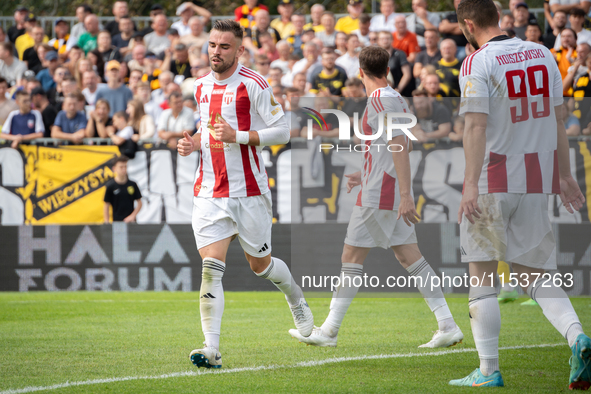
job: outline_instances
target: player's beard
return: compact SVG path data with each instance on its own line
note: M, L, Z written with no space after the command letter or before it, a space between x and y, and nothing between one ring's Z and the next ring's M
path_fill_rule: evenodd
M232 58L232 62L230 63L226 63L222 58L216 57L214 57L222 62L218 63L220 64L215 64L211 62L214 58L210 59L210 60L211 69L218 74L222 74L229 69L234 66L234 65L236 61L236 57L234 55Z
M477 41L473 35L469 33L465 33L464 35L473 48L476 50L480 49L480 47Z

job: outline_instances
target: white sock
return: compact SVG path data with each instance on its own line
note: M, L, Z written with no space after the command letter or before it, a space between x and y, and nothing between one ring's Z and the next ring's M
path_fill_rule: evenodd
M406 268L410 275L418 279L414 282L430 309L434 313L441 331L449 331L455 329L456 325L448 306L440 286L431 288L431 279L437 275L424 257L420 259Z
M480 359L480 370L483 375L487 376L499 370L498 349L498 342L501 324L500 308L497 299L496 289L492 287L471 287L469 293L469 309L471 326L475 343Z
M267 279L274 283L277 288L284 293L287 300L290 306L298 305L303 297L303 293L300 287L295 282L287 265L280 259L271 256L271 263L263 272L255 274L262 278Z
M225 263L215 258L207 257L203 259L202 280L200 291L200 309L202 328L205 338L205 342L206 346L211 346L219 350L219 344L221 328L221 321L224 309L224 294L222 284L222 279L225 269Z
M335 290L331 301L329 314L325 321L321 327L324 333L332 337L336 336L346 313L352 301L356 295L362 282L361 277L363 273L363 266L359 264L349 263L342 263L342 267L340 277L340 284ZM354 279L358 277L360 279Z
M527 294L539 304L544 314L550 322L567 340L570 347L574 344L578 335L583 333L582 326L576 313L568 297L562 288L554 286L553 283L540 280L534 284L530 285L527 290Z

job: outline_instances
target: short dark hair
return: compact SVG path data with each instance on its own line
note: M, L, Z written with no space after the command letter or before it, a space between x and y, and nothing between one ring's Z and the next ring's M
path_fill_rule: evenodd
M0 47L1 45L3 49L7 51L11 54L13 55L14 53L14 47L12 43L10 42L2 42L4 43L0 43Z
M130 19L131 21L131 17L129 15L125 15L119 18L120 20L125 19Z
M581 8L575 7L570 10L569 15L572 16L579 17L583 17L583 19L586 15L586 13Z
M130 160L129 159L128 157L124 155L119 155L121 156L116 157L114 163L113 162L113 167L119 163L126 163Z
M360 67L367 76L374 78L381 78L386 77L390 55L387 50L376 46L369 46L371 47L366 47L359 53L359 61Z
M328 15L332 17L334 21L335 19L336 21L336 17L334 13L330 11L324 11L321 16L322 17L326 15Z
M576 42L577 40L577 33L571 28L567 28L569 27L565 28L564 27L563 31L565 30L569 30L574 34L574 38Z
M426 28L424 33L428 32L427 31L436 33L439 37L439 31L435 28L428 28L427 30Z
M244 35L244 31L241 25L237 22L231 19L220 19L215 22L211 30L216 30L220 32L229 32L233 33L236 38L242 40Z
M363 85L362 81L358 78L354 77L350 78L348 78L345 83L345 86L348 87L353 86L357 86L359 87Z
M371 20L371 16L367 14L364 13L359 16L359 23L361 24L365 24L370 22Z
M428 94L426 90L424 89L416 89L412 91L412 96L415 97L428 97Z
M177 91L172 91L174 92L171 92L168 98L168 100L169 100L174 97L175 98L182 98L182 93Z
M463 26L465 19L471 20L477 27L484 28L498 26L499 19L498 12L493 0L462 0L459 5L457 11L458 22Z
M19 90L17 90L15 95L17 99L20 97L25 96L30 97L30 94L26 91L23 89Z
M8 88L9 84L8 81L4 78L2 77L0 77L0 83L5 83L7 86Z
M87 4L83 4L81 5L80 5L76 8L83 8L85 13L93 14L92 10L91 6Z
M127 122L129 120L129 116L126 111L118 111L113 115L113 119L115 117L122 118Z

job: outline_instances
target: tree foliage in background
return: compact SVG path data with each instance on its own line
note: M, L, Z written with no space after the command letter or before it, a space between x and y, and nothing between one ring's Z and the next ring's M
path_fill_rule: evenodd
M41 16L74 16L77 7L84 3L90 4L99 16L111 16L112 5L116 0L102 0L98 1L86 0L19 0L13 1L0 2L0 14L6 16L12 15L16 7L21 4L26 6L34 13ZM149 0L127 0L132 16L147 16L152 5L158 3L165 7L167 16L174 16L176 9L184 0L169 1ZM335 13L346 13L347 0L312 0L307 2L302 0L295 0L296 10L308 14L311 6L317 3L324 4L327 9ZM196 3L206 8L216 15L233 15L234 9L244 4L242 1L235 0L224 2L217 0L204 0ZM453 9L453 0L428 0L429 11L449 11ZM412 0L396 0L396 12L412 12L411 6ZM277 14L277 6L280 0L262 0L261 2L269 7L271 14ZM543 8L543 0L532 0L527 3L532 8ZM371 0L364 0L365 6L365 12L371 12ZM509 0L502 0L502 4L507 10ZM379 13L379 4L375 11Z

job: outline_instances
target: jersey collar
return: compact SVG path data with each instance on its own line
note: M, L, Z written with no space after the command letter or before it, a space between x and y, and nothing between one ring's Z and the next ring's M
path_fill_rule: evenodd
M507 36L503 34L494 37L490 39L487 43L499 41L509 40L512 38L508 36Z

